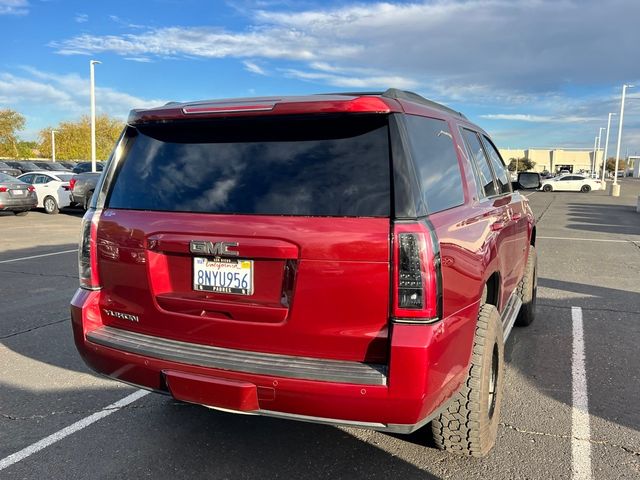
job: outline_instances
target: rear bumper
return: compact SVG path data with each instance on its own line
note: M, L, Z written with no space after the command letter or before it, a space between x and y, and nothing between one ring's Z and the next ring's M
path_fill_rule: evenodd
M466 377L468 354L454 348L454 344L463 341L460 335L465 330L458 325L450 334L445 334L444 322L434 325L394 325L391 341L389 366L383 366L352 362L294 357L229 350L159 338L103 326L98 305L100 292L78 290L71 303L72 323L76 345L85 362L96 371L124 382L171 395L181 400L225 410L336 425L346 425L409 434L426 423L444 407Z
M22 198L8 197L4 196L0 197L0 210L28 210L37 206L37 199L34 195L30 195Z

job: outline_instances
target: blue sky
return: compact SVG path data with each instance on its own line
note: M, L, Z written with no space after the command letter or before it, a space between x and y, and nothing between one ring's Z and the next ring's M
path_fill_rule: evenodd
M489 131L502 148L557 147L592 147L599 127L606 126L607 112L619 112L622 83L636 83L639 88L630 90L626 106L622 154L640 152L640 38L636 24L640 14L640 1L607 0L606 5L594 0L435 0L423 2L365 2L249 0L239 2L182 0L122 1L0 0L0 107L12 107L27 116L27 128L21 136L32 140L40 129L88 113L89 59L101 60L96 70L98 110L124 119L131 108L157 105L168 100L189 100L243 96L383 89L390 86L409 89L458 109ZM611 139L615 145L618 120L614 120Z

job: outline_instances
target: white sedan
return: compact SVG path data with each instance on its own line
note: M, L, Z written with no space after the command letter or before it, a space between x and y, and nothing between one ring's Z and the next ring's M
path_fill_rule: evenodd
M592 190L600 190L602 185L600 180L590 178L583 175L571 174L564 175L548 179L542 181L540 189L546 192L557 191L580 191L586 193Z
M59 209L69 206L71 202L69 182L74 175L70 172L34 171L16 177L24 182L32 185L35 189L38 201L37 207L45 209L46 213L50 214L54 214L58 213Z

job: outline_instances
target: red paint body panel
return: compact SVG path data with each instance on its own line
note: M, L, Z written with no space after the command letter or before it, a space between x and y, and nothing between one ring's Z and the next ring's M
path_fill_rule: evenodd
M105 324L147 334L194 343L301 356L382 363L386 362L388 345L389 276L389 218L329 218L250 216L221 215L105 210L98 224L98 268L102 287L101 308L139 315L139 323L105 316ZM250 296L193 291L193 265L189 245L190 239L237 241L239 258L253 260L255 292ZM296 269L292 300L289 306L281 304L286 260L294 261Z

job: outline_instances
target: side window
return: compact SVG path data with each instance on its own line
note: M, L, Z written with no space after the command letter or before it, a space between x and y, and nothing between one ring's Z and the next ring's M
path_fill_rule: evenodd
M37 184L45 184L52 180L51 179L51 178L45 175L37 175L34 183Z
M483 139L486 151L489 157L497 180L500 193L504 194L512 192L511 184L509 178L509 174L505 165L500 155L489 138L483 135Z
M21 181L25 182L26 183L32 184L33 183L34 175L27 175L23 177L21 177Z
M411 115L405 115L406 123L409 134L409 141L412 155L419 178L425 203L430 213L445 210L465 203L461 174L454 144L447 122L443 120Z
M485 196L489 197L497 195L499 193L496 188L493 177L493 174L483 149L482 145L478 136L475 132L463 128L462 130L463 136L472 160L476 166L480 182Z

